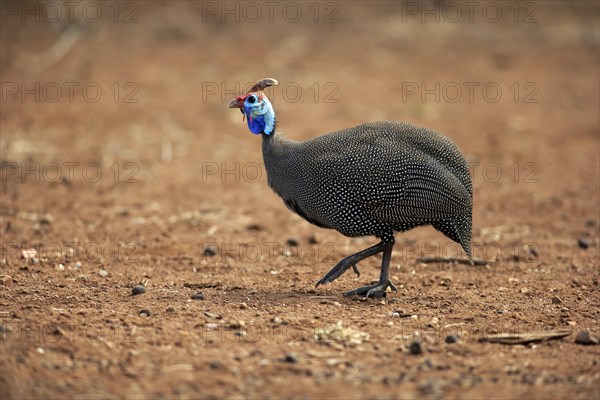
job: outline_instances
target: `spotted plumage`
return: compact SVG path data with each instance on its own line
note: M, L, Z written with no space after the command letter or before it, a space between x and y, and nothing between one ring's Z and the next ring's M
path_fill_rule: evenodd
M389 259L394 241L394 233L429 224L459 244L471 259L472 184L468 168L461 151L446 137L433 131L401 122L388 121L365 124L300 142L285 138L275 130L275 114L262 89L270 84L276 84L276 80L262 80L245 96L239 96L230 103L229 107L239 107L247 118L254 118L250 129L254 134L257 126L267 127L271 130L262 134L263 140L262 149L269 185L283 200L287 207L311 223L320 227L334 229L347 236L376 236L382 241L377 245L345 258L317 283L322 284L333 281L350 267L355 268L356 262L379 252L385 253L381 278L377 285L366 286L348 293L369 295L382 294L387 287L396 288L389 280Z

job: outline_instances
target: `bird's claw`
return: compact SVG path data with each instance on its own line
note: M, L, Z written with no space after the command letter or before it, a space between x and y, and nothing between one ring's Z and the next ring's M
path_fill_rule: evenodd
M371 285L363 286L354 290L345 293L345 296L350 297L348 296L361 295L367 298L377 298L386 297L386 289L389 287L393 292L398 292L397 287L389 280Z
M324 285L328 283L332 282L338 278L350 268L352 268L354 272L357 276L357 278L360 277L360 272L358 269L356 264L350 265L346 265L341 262L335 266L317 282L315 287L318 287L320 285Z

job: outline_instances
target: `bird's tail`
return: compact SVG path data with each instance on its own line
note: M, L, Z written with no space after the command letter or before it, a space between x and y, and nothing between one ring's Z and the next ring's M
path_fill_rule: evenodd
M469 258L473 266L473 259L471 246L472 228L472 216L468 214L458 219L445 220L432 224L434 228L442 233L449 238L458 243L459 243Z

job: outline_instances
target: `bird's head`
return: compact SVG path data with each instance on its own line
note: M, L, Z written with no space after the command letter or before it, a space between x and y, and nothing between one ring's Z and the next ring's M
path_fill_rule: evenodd
M247 122L250 131L255 134L264 134L269 135L273 133L275 129L275 113L272 105L262 90L268 87L278 85L277 79L267 78L258 82L244 95L238 96L227 104L229 108L239 108Z

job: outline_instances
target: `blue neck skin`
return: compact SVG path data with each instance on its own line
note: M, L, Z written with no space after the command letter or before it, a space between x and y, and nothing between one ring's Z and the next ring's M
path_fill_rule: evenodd
M244 104L244 113L246 117L249 130L254 134L263 134L270 135L273 133L275 125L275 114L272 106L268 99L264 97L260 104Z

